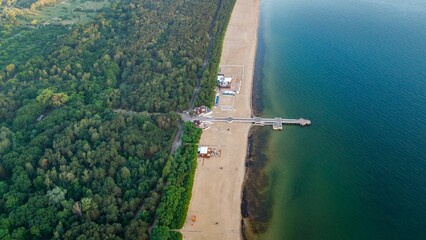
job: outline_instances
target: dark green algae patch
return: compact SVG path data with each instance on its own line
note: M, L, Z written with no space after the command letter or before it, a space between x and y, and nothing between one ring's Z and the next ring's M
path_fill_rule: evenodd
M245 179L243 187L241 208L242 216L242 233L243 239L247 240L256 239L256 236L263 233L267 230L269 221L272 216L272 197L269 186L269 176L265 169L268 159L263 150L272 130L262 127L253 127L249 135L248 152L247 154Z
M272 131L271 127L257 127L253 126L250 130L248 141L247 155L245 165L246 168L242 194L241 212L242 216L241 224L242 228L242 239L249 240L259 239L259 235L267 231L269 222L272 217L272 208L273 202L271 193L269 176L266 170L268 159L265 150ZM264 108L262 83L260 81L262 73L258 67L261 56L257 55L254 76L252 94L252 107L254 116L261 116Z

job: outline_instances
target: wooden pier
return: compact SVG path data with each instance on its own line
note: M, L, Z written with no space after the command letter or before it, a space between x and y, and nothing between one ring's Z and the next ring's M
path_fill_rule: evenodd
M204 123L225 122L230 123L250 123L259 126L271 125L274 130L282 130L284 125L299 125L303 127L311 125L311 121L303 118L297 119L288 119L276 117L274 118L264 118L258 117L248 118L226 117L213 117L200 116L196 117L189 117L192 121L196 120L200 121Z

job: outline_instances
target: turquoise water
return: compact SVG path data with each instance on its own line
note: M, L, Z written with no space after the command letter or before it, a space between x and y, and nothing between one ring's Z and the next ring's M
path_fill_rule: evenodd
M288 127L282 132L273 132L266 147L269 159L267 166L273 200L273 215L267 232L259 237L266 239L426 239L426 0L262 0L257 68L261 73L265 109L262 115L295 118L302 117L310 119L314 125L306 128Z

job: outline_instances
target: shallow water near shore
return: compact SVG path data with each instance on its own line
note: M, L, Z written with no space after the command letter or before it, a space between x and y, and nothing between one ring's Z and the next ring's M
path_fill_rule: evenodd
M264 170L268 178L268 185L263 192L268 199L261 208L270 208L272 213L270 221L256 237L264 239L426 239L426 132L426 2L418 0L268 0L262 1L260 23L256 81L261 81L263 116L294 118L302 117L312 120L312 126L304 128L290 126L279 132L272 132L261 148L267 159L265 163Z

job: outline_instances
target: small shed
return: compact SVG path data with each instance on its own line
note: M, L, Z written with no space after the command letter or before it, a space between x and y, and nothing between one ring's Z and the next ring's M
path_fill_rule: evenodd
M209 158L210 156L209 148L207 147L199 147L198 150L198 156L201 157L205 158Z
M196 117L197 116L207 115L211 113L211 110L207 107L203 105L203 106L197 107L194 109L194 113Z

